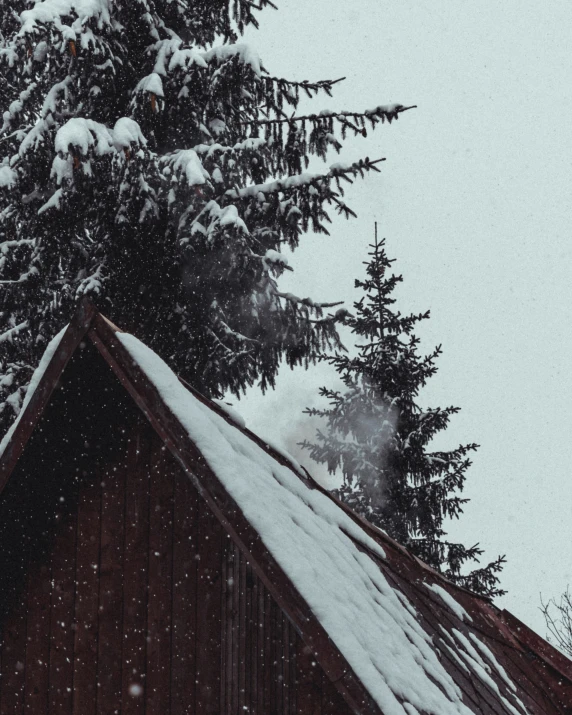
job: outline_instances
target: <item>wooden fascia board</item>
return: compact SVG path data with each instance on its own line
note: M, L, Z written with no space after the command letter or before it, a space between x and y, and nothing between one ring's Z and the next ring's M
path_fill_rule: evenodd
M572 662L549 643L511 613L504 608L500 614L500 617L509 628L516 639L554 670L560 676L568 682L568 688L572 687ZM572 710L572 702L570 706Z
M76 349L86 334L97 311L90 300L84 299L80 303L55 352L21 417L0 460L0 495L6 486L12 472L46 407L60 379L62 373Z
M166 406L157 390L117 338L115 327L98 314L91 325L88 336L184 470L225 530L245 555L256 573L278 604L285 612L306 644L316 656L316 660L356 715L382 715L382 712L317 619L308 605L265 546L260 536L248 521L178 421Z

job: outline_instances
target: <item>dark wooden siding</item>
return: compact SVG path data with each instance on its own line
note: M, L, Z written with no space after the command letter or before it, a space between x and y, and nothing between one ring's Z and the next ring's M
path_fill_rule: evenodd
M342 714L350 712L233 541L229 538L176 462L124 393L102 361L88 347L69 364L66 377L30 443L0 502L0 592L2 640L0 650L0 714L151 715L239 715Z

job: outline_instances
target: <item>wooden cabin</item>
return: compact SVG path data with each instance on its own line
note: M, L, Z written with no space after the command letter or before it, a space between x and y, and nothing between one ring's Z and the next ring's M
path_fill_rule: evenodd
M52 341L36 373L19 418L0 446L0 715L243 715L382 715L544 715L572 713L572 663L520 622L488 601L454 586L328 494L300 467L235 422L231 416L178 379L156 354L109 322L85 301L68 327Z

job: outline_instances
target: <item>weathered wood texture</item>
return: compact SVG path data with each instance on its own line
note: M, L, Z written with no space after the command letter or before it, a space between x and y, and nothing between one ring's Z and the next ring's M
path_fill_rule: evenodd
M0 593L2 638L0 648L0 714L107 715L236 715L246 712L261 715L322 715L350 712L238 547L226 533L187 476L89 344L69 364L68 369L0 499Z

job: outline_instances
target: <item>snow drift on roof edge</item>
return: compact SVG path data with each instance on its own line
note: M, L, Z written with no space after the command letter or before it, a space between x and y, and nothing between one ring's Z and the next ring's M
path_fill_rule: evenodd
M155 353L131 335L120 332L117 337L159 392L165 403L176 417L286 574L291 580L385 715L407 715L413 711L400 703L402 699L421 712L442 715L471 713L462 701L461 691L439 661L430 637L398 597L373 559L358 548L354 540L384 558L382 548L332 501L318 490L311 490L288 468L281 465L245 435L193 396Z

